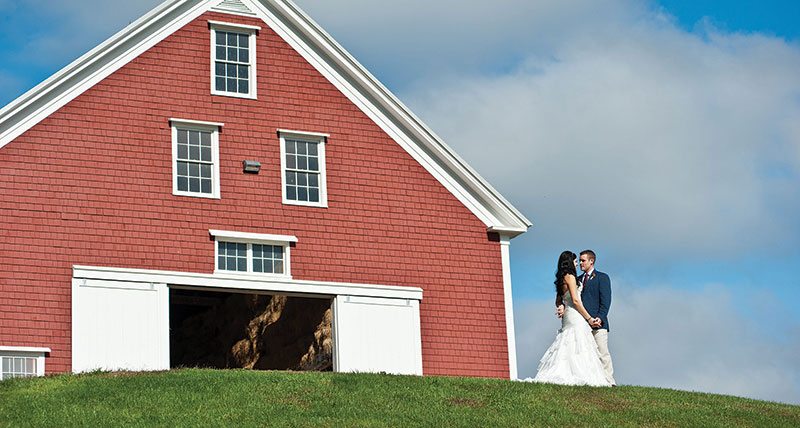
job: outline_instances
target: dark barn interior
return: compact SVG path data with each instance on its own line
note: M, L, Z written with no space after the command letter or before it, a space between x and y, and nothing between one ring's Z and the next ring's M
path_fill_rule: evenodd
M170 367L241 368L263 370L333 371L332 349L333 343L331 332L332 300L327 299L195 290L170 288Z

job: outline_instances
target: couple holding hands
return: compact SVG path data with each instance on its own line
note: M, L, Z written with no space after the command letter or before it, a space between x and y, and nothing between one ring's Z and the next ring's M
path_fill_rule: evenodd
M537 374L532 381L571 385L615 386L612 361L608 349L608 313L611 302L611 284L608 275L594 269L596 254L590 250L581 251L579 259L571 250L562 252L558 261L555 281L556 297L556 315L562 319L562 326L553 342L540 361ZM579 277L576 272L578 265L583 273Z

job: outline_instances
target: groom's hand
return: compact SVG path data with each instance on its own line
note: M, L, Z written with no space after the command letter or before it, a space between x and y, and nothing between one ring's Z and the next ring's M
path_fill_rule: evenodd
M564 304L557 306L556 310L556 314L558 318L562 318L565 310Z
M599 317L594 319L593 319L591 323L590 322L591 327L596 328L598 328L602 326L602 321Z

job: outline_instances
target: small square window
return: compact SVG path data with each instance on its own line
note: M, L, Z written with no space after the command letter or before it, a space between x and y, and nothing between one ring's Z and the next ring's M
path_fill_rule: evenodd
M253 271L260 273L274 273L281 274L282 272L283 252L283 246L253 244Z
M224 242L218 242L218 269L226 271L247 272L247 244L242 243Z

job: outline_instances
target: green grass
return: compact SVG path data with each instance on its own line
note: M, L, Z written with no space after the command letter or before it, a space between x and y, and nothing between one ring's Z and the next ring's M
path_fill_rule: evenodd
M0 381L0 426L238 426L343 427L421 426L440 427L543 426L685 426L710 427L753 426L800 427L800 407L726 396L641 387L593 388L533 384L485 379L396 376L365 374L301 373L185 369L158 373L101 373Z

